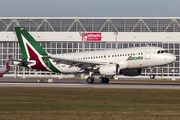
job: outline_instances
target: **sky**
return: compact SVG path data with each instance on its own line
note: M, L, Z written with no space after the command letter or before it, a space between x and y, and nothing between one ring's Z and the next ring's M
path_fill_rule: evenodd
M180 0L0 0L0 17L180 17Z

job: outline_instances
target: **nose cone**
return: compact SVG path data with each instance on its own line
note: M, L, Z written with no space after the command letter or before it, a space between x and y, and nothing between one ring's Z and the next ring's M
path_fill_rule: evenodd
M174 54L172 59L174 63L175 59L176 61L176 56Z
M170 63L175 61L176 60L176 56L172 54L170 55L168 55L167 59Z

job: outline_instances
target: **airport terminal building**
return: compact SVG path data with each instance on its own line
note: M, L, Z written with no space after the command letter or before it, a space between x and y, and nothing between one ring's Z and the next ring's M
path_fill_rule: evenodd
M155 46L162 47L168 50L169 52L174 54L177 58L175 62L164 66L154 67L153 72L156 76L156 78L167 78L180 79L180 67L179 63L180 45L180 18L169 17L165 18L147 17L126 17L128 18L119 17L115 18L111 17L104 17L100 18L96 17L62 17L56 18L52 17L46 18L39 18L37 17L33 18L29 17L21 18L22 17L14 18L15 17L6 18L2 17L0 20L0 67L5 66L8 56L12 54L13 59L17 59L21 60L22 56L17 39L15 33L14 27L25 27L30 33L40 44L47 52L54 54L68 53L72 52L91 51L108 49L123 48L135 47L148 46ZM11 66L11 70L6 76L14 76L23 77L27 76L48 77L57 77L62 76L61 74L44 71L34 70L16 66L13 63ZM136 77L143 78L149 78L150 72L149 68L143 68L141 75ZM89 39L84 40L83 36L82 38L83 33L87 34L101 36L95 40ZM119 79L120 78L125 76L119 75Z

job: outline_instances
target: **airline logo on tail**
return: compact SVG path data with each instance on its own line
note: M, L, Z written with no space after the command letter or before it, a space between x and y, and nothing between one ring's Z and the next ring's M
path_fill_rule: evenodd
M50 60L48 58L45 58L49 55L44 50L36 41L26 30L25 28L21 27L16 27L15 29L16 33L19 43L23 57L22 62L23 66L34 69L37 69L45 71L48 71L61 72L57 69L56 69L52 63L47 62L47 59L48 59L49 62Z

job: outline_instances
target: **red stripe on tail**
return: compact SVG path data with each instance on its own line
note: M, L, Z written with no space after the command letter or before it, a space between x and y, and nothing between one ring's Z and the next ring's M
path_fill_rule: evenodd
M29 45L26 44L29 52L30 58L30 60L35 60L36 62L36 64L32 66L31 67L31 68L36 69L43 70L44 71L48 71L42 64L38 57L38 55L31 49Z

